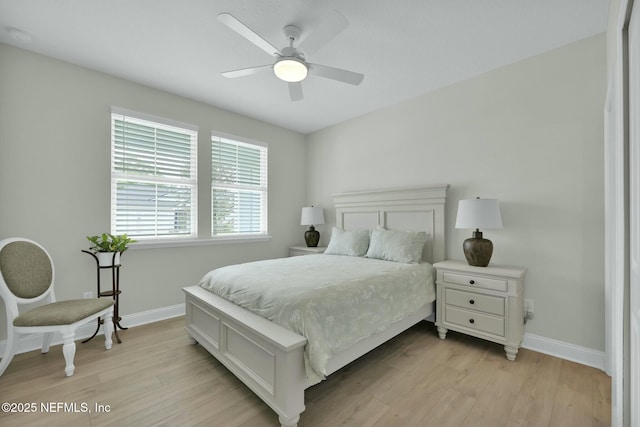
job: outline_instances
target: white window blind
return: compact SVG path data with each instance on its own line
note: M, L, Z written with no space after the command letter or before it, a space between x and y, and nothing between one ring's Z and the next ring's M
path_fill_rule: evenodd
M268 193L267 176L267 164L268 150L266 146L247 143L212 135L212 184L211 188L212 212L212 237L252 235L267 235L267 197Z
M150 119L146 116L112 110L111 226L112 234L127 234L132 237L145 238L196 237L197 227L197 128L190 125L179 126L162 119Z

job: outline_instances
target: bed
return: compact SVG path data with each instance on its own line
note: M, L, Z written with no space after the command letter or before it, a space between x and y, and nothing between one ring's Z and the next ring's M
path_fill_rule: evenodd
M434 320L434 303L430 300L420 304L382 328L378 328L366 337L341 348L323 359L319 378L309 378L309 354L304 352L309 340L304 336L284 327L224 298L198 285L184 288L186 299L186 330L193 343L199 343L222 363L277 413L282 426L295 426L304 410L304 390L315 383L424 319ZM432 263L445 260L444 220L447 185L347 193L334 196L337 230L398 230L426 234L426 240L422 249L422 261ZM307 265L313 257L318 262L332 263L340 258L330 259L331 255L307 255L305 260L282 259L294 269L298 264ZM375 278L362 279L373 283ZM260 264L267 266L272 260Z

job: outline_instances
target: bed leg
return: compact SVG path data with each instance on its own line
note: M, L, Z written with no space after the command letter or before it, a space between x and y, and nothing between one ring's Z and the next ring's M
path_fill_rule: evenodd
M281 425L281 427L296 427L298 422L300 418L300 414L297 415L293 417L290 417L286 418L282 416L279 416L279 421Z

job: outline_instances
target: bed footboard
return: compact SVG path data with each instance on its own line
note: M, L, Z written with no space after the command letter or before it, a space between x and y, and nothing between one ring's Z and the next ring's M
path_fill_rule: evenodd
M304 391L307 386L303 354L306 339L267 320L245 310L197 286L182 288L186 295L186 330L191 338L199 343L223 364L238 378L277 413L282 426L295 426L304 410Z

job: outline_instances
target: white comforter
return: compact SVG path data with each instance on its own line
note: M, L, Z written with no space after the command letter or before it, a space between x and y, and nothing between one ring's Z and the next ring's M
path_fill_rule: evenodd
M413 313L426 304L435 300L434 275L432 266L428 263L407 264L357 257L334 255L307 255L302 256L246 263L219 268L206 274L200 282L200 286L242 307L307 338L308 343L305 349L305 362L307 377L311 385L325 378L327 361L332 355L377 332L385 329L392 323Z

